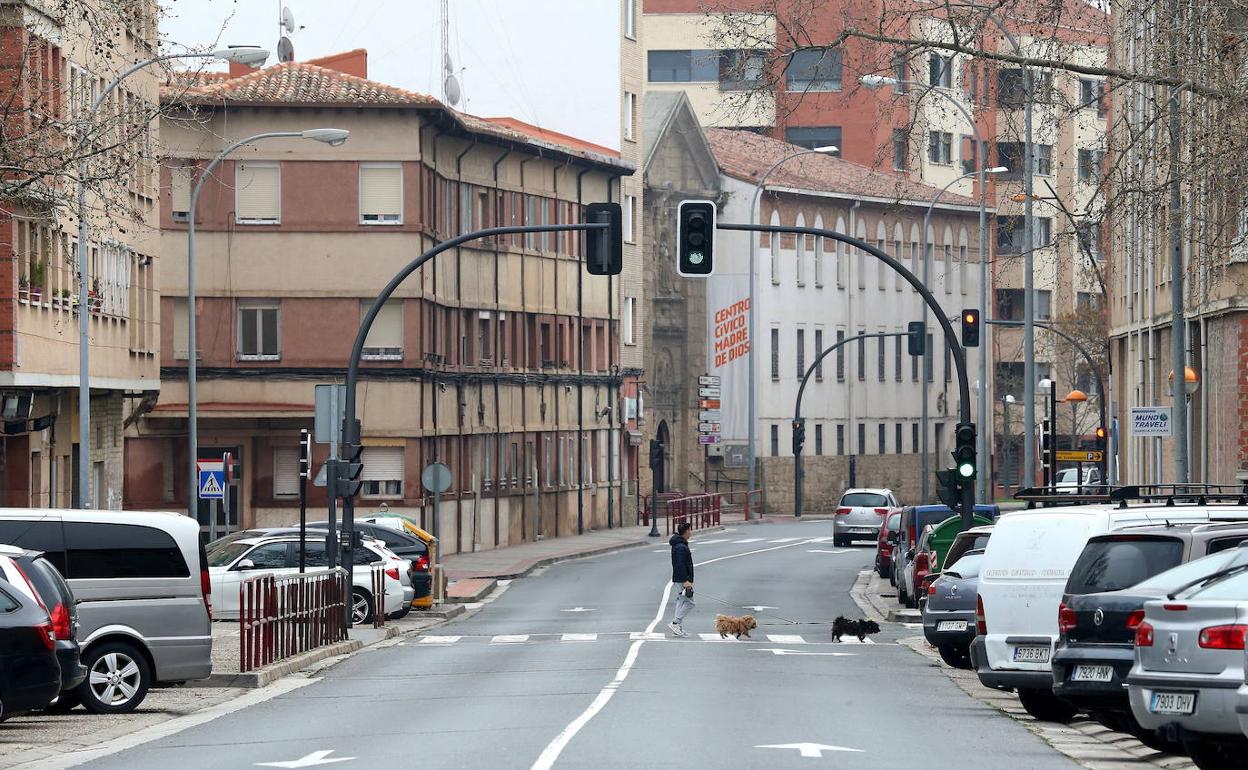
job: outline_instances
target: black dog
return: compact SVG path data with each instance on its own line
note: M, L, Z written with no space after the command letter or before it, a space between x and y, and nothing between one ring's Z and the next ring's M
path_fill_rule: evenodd
M832 631L832 642L842 642L842 635L846 634L857 637L860 642L864 641L867 635L880 632L880 627L875 621L867 619L851 620L839 615L833 622Z

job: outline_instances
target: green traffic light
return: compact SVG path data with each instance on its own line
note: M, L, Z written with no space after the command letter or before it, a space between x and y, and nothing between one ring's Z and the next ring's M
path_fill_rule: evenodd
M963 463L958 466L959 474L964 478L971 478L975 472L975 468L973 464L967 463Z

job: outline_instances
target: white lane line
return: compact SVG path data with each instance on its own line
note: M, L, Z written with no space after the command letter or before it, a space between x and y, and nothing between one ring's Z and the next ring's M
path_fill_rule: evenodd
M746 539L735 540L734 543L739 544L743 544L761 542L766 538L748 538Z
M631 641L659 641L666 640L666 634L654 632L632 632L628 635Z
M457 643L462 637L460 636L422 636L418 643L428 645L447 645Z
M741 641L730 635L726 638L721 638L718 633L699 633L698 635L702 642L737 642Z
M802 636L798 635L774 634L767 635L768 640L775 643L788 644L806 644L806 642Z
M585 725L604 708L624 682L636 662L641 646L646 642L647 637L633 640L623 662L611 681L607 683L587 708L562 730L545 748L531 767L531 770L550 770L568 744ZM649 636L661 621L671 595L673 583L666 582L654 617L643 633ZM696 563L694 567L734 558L801 545L805 540L798 543L782 545L752 551L730 554Z
M816 549L807 549L806 553L819 553L836 555L837 554L841 554L849 552L848 550L838 550Z
M526 642L529 638L529 634L505 634L492 636L491 644L513 644Z
M843 636L840 644L851 644L855 645L862 644L876 644L869 636L860 642L855 636Z
M828 542L833 540L834 538L826 536L819 537L814 537L810 538L811 542L819 543L823 543Z
M598 633L565 633L561 635L561 641L566 642L589 642L596 641L598 637Z
M698 545L705 545L723 543L727 542L731 542L731 538L721 538L717 539L713 539L705 540L697 539L692 541Z
M773 544L793 542L803 538L797 537L789 537L787 538L781 538L768 540L768 542Z

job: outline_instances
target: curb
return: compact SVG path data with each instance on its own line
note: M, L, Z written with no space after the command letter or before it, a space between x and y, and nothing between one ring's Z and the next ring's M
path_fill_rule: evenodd
M450 605L473 603L481 601L483 597L487 595L497 587L497 582L498 578L490 577L488 578L464 578L460 580L474 580L482 583L481 587L475 592L471 594L460 594L454 595L450 594L450 590L459 580L451 582L448 587L448 593L443 603Z
M424 617L433 619L448 620L455 618L464 613L467 609L461 604L443 604L443 605L425 610L413 610L416 614L412 617Z
M194 687L221 687L254 689L263 687L312 665L333 657L348 655L399 635L402 631L396 626L388 625L383 627L383 637L367 644L357 639L351 639L315 649L246 673L214 673L204 680L195 681Z

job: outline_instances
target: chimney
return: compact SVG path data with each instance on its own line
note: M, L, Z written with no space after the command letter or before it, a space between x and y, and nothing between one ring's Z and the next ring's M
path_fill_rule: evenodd
M235 78L250 74L260 69L240 62L229 61L229 77Z

